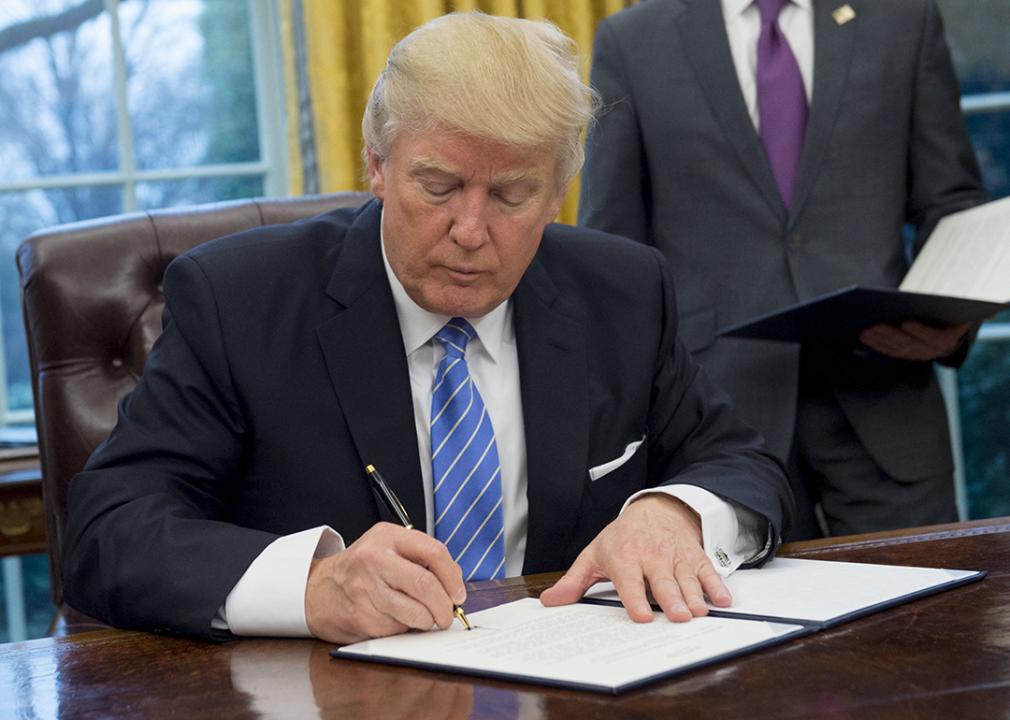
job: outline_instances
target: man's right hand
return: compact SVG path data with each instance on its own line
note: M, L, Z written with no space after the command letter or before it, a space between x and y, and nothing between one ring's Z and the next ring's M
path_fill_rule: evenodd
M305 607L308 628L315 637L332 643L345 644L370 638L398 634L411 629L428 630L435 626L446 630L453 621L453 605L460 605L465 601L466 593L460 568L452 559L444 544L424 533L388 523L377 523L341 553L312 561L306 586Z

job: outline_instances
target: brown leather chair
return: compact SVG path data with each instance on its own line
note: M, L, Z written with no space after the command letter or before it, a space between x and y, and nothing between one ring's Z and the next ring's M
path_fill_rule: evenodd
M359 206L372 196L364 192L345 192L296 198L243 200L109 217L40 230L25 240L17 250L36 413L53 598L58 608L64 607L60 568L62 530L66 525L68 484L115 425L118 401L136 385L148 354L161 329L163 272L173 258L210 239L258 226L293 221L339 207Z

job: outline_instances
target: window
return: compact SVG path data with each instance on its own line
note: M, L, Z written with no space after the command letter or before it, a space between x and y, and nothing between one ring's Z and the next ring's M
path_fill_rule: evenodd
M261 195L281 195L287 191L282 124L283 102L273 3L269 0L5 0L0 5L0 411L0 425L31 425L33 404L14 253L21 240L42 227L124 212ZM0 642L44 635L52 617L46 556L2 558L0 580Z
M1010 514L1010 444L1007 440L1010 423L1010 312L1004 312L983 325L970 357L954 379L948 378L957 406L952 416L956 442L959 428L963 463L963 480L960 499L968 517L979 518ZM1004 0L939 0L962 92L962 105L969 133L976 150L985 184L995 198L1010 196L1010 45L1007 41L1007 29L1010 25L1010 5Z
M271 31L277 27L269 0L6 0L0 9L0 229L0 418L4 423L32 421L32 401L14 252L23 238L41 227L124 212L286 192L280 131L283 104L278 81L279 55Z

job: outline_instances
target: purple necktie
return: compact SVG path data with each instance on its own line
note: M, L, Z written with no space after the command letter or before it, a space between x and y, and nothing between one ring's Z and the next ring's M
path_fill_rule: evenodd
M761 138L786 209L791 208L803 144L808 111L805 90L798 64L777 21L779 13L788 0L755 0L761 16L761 31L758 39L756 81Z

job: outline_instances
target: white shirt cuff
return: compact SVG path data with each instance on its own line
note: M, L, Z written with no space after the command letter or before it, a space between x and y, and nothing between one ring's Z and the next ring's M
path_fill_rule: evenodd
M699 515L701 522L703 548L718 573L725 578L745 563L751 563L761 558L771 548L770 533L767 521L758 513L697 486L686 484L676 484L642 490L631 496L622 508L621 513L633 501L647 494L662 493L678 498Z
M212 628L229 630L236 636L311 637L305 617L305 594L309 569L313 558L327 557L343 551L345 547L342 537L328 526L322 526L278 538L265 548L250 565L231 591L212 622Z

